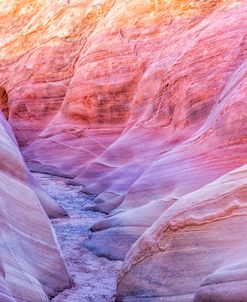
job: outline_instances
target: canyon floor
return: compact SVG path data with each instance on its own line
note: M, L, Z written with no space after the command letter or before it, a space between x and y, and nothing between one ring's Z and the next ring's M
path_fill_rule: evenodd
M108 302L115 301L116 278L122 263L121 261L111 261L105 258L100 258L96 256L83 245L90 233L90 227L96 222L104 218L104 214L86 209L86 207L90 205L94 197L85 194L81 192L82 187L69 185L67 179L44 174L35 173L34 175L40 182L44 190L66 210L70 218L65 218L53 219L52 221L59 243L70 273L74 281L74 286L61 292L59 295L52 299L52 302L60 302L64 301L69 302Z

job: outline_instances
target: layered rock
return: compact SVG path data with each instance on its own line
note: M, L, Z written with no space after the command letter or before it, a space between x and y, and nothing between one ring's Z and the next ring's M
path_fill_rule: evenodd
M54 296L63 289L71 285L71 281L67 271L56 240L52 226L44 210L51 216L55 217L65 214L41 189L31 176L26 167L17 146L12 132L1 112L0 115L0 210L1 214L0 257L0 300L6 302L24 301L37 302L49 301L50 297Z
M247 49L245 27L247 8L245 1L144 1L106 1L32 1L18 3L1 4L2 21L11 13L14 17L11 31L6 31L10 24L3 22L1 37L1 51L0 84L3 91L0 104L13 128L29 166L33 170L67 176L74 184L83 183L85 192L97 194L94 209L108 213L108 218L91 227L93 232L88 246L100 255L122 260L133 243L164 213L176 206L183 196L199 190L228 172L245 164L247 160L246 95ZM119 296L135 296L124 291L124 283L120 283Z
M27 168L22 156L19 150L17 143L11 128L0 111L0 118L1 134L0 138L1 146L0 144L1 158L1 168L2 172L10 175L25 183L34 191L38 198L40 203L48 216L51 218L61 217L67 215L65 211L46 194L41 188L38 182L31 174Z
M89 246L100 254L119 259L124 257L125 253L142 232L157 219L159 215L183 195L196 190L232 169L246 163L246 61L246 45L244 41L242 24L247 12L245 4L232 6L222 3L215 11L201 19L197 17L194 25L190 16L182 20L178 16L166 30L174 35L168 39L160 40L152 45L153 54L158 49L145 71L137 87L131 107L133 112L125 129L121 135L97 160L91 163L76 179L87 185L85 191L93 192L98 194L96 209L110 213L109 218L93 227L93 231L99 231L93 234ZM173 30L177 21L177 36ZM190 28L186 29L185 25L188 21ZM151 38L146 43L150 48ZM115 248L115 242L122 242Z
M246 285L247 281L246 264L246 258L247 246L244 238L247 227L246 219L247 211L247 164L226 174L215 181L197 190L182 197L161 216L142 236L132 247L126 259L119 278L117 301L192 301L197 302L210 301L245 301L247 296Z

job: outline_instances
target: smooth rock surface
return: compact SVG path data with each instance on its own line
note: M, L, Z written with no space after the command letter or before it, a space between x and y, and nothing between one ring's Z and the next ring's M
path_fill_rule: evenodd
M219 302L240 301L246 301L247 294L246 285L247 280L246 267L246 257L247 247L245 237L247 229L247 164L228 173L211 183L194 192L188 194L182 197L161 216L140 238L133 246L128 254L119 277L118 286L117 301L192 301L196 302L209 301Z
M247 70L246 61L247 47L245 36L245 23L247 11L246 1L211 1L203 2L175 1L171 2L149 1L56 1L43 0L24 3L1 4L0 10L4 16L11 14L17 20L10 31L6 30L8 23L2 25L0 85L7 91L8 116L29 166L33 170L74 178L72 182L85 185L84 191L99 194L94 209L110 214L109 219L92 229L101 232L101 242L97 233L92 234L90 247L109 256L114 250L111 245L107 248L109 240L124 244L127 250L142 232L148 227L174 202L183 195L198 189L227 172L246 163L246 74ZM111 257L122 258L122 253Z
M44 209L53 217L58 217L58 215L65 214L45 192L43 192L37 182L31 176L26 167L10 128L1 112L0 114L0 203L1 223L0 246L0 301L5 302L17 302L21 301L34 302L40 302L49 301L49 298L56 295L65 288L71 286L71 281L55 237L53 229Z
M37 180L32 176L27 167L19 150L17 142L11 128L8 124L2 113L0 111L0 148L1 160L0 165L1 171L11 176L16 178L25 183L34 191L38 198L43 208L49 217L53 218L67 215L65 211L56 203L42 190Z
M92 235L87 245L99 255L114 259L123 259L134 242L153 224L175 207L187 194L196 194L227 173L247 163L247 84L246 1L228 0L191 1L93 0L60 0L14 1L0 3L0 108L4 113L13 129L29 167L33 170L67 177L71 184L83 185L83 191L98 194L93 209L109 214L107 218L92 226ZM210 269L212 262L206 258L208 272L195 261L191 266L191 279L182 287L174 289L172 283L165 289L149 288L145 282L146 274L158 270L157 263L162 262L161 275L154 276L154 283L163 287L163 272L166 268L161 254L140 265L140 273L131 271L126 280L119 283L119 297L128 301L155 298L162 300L168 294L171 301L190 301L198 289L196 299L221 299L221 288L210 297L209 292L214 286L214 281L198 290L201 277L214 273ZM219 238L225 228L238 230L235 216L212 223L204 232L203 227L197 225L189 231L207 236L219 225ZM183 255L190 252L200 260L204 252L195 248L197 242L202 246L202 238L189 241L190 236L181 232L175 250L186 241L188 246ZM219 241L222 246L230 245L242 261L240 250L243 246L235 242L233 237L225 235ZM235 262L216 248L214 262L225 256L227 262L235 268ZM139 290L131 275L135 277L144 270L144 278ZM177 252L171 258L183 266L186 258ZM216 183L219 188L214 190L216 200L225 191L220 191L221 183ZM230 300L234 292L226 294L226 288L223 284L222 291L225 300L227 294ZM172 273L177 276L177 283L181 280L180 272ZM220 268L230 274L229 269L222 264ZM239 281L236 290L242 293ZM127 291L130 282L134 291ZM196 270L199 274L197 280L193 274ZM147 295L138 298L142 290ZM193 280L194 288L190 287Z

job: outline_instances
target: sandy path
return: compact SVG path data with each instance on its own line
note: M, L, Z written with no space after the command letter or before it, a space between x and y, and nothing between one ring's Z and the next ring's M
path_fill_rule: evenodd
M84 208L92 202L92 197L80 192L80 187L71 186L66 184L66 180L59 177L35 173L34 176L39 179L42 186L67 212L71 218L54 219L52 222L56 232L60 246L70 273L74 280L75 286L62 292L51 301L54 302L85 302L89 301L98 302L110 302L115 301L116 276L121 266L121 261L111 261L105 258L100 258L96 256L85 247L84 243L88 236L91 225L103 218L104 214L87 210Z

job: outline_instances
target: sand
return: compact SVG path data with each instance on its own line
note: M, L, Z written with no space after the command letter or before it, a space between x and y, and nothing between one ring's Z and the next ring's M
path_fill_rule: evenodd
M98 257L91 252L84 246L84 242L87 240L90 233L90 227L96 222L104 218L104 214L85 209L91 204L94 196L87 195L81 192L81 186L76 186L68 185L65 178L43 174L35 173L34 176L38 178L44 190L60 204L69 214L69 218L63 218L53 219L52 222L64 257L70 273L74 280L74 286L61 292L59 295L52 299L52 302L85 302L89 301L98 302L106 302L115 301L116 279L117 274L122 264L122 261L111 261L105 258Z

